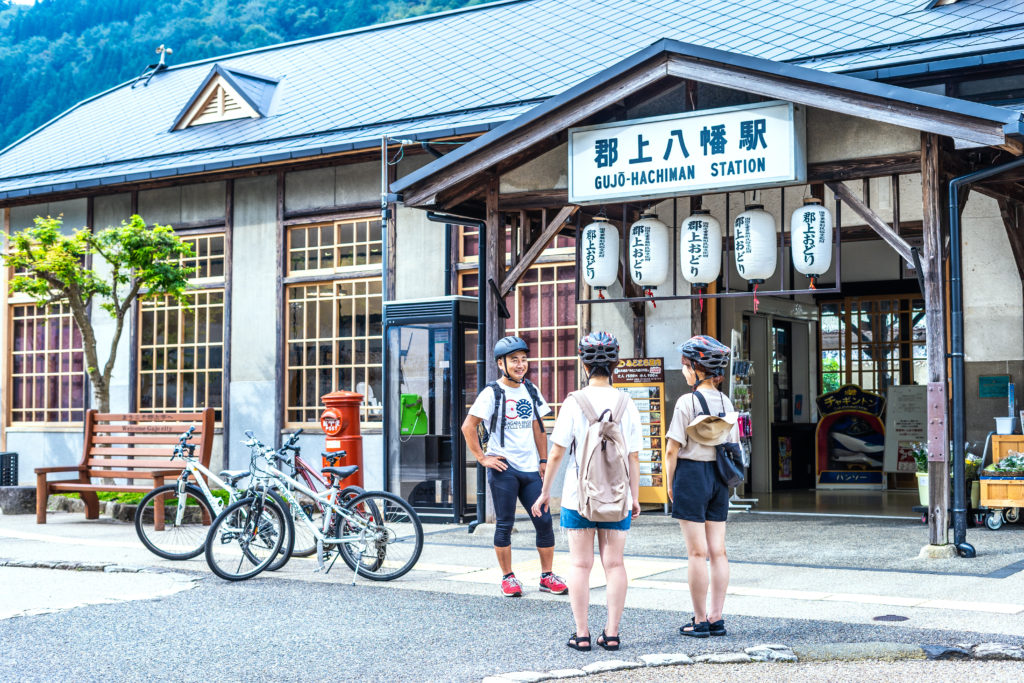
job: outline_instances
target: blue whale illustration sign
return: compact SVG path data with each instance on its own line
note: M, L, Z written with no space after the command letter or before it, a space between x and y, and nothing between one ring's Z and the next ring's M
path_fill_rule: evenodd
M885 445L885 429L881 419L885 406L885 398L878 394L865 391L856 385L845 385L834 391L818 397L817 402L821 416L816 433L818 488L878 488L882 486Z

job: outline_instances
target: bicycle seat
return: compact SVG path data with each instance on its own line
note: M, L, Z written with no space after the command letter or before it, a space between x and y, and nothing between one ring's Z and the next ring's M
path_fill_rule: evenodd
M358 471L359 467L355 465L340 467L326 467L322 468L322 472L326 474L332 474L342 479L346 478Z
M241 479L249 475L250 474L249 470L222 470L219 474L220 478L232 485L236 484Z

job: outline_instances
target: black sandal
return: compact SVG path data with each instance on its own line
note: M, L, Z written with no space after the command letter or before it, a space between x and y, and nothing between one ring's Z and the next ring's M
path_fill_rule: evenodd
M709 632L711 636L726 636L727 632L724 618L717 621L709 622Z
M592 651L591 640L590 636L579 636L574 632L567 643L566 643L568 647L578 651Z
M691 622L680 627L679 630L680 634L685 636L699 638L707 638L710 634L710 629L709 622L705 621L699 623L695 622L695 618L691 618Z
M620 644L620 638L617 636L609 636L603 631L596 641L599 646L608 651L615 651L619 650Z

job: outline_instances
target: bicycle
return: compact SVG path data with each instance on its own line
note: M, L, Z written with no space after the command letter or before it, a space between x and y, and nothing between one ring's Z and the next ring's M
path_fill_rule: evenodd
M301 479L308 489L322 491L328 489L328 483L321 474L301 457L301 450L296 444L303 430L299 429L282 445L274 455L278 469L285 471L283 465L290 468L289 476L294 479ZM301 511L291 507L296 536L291 556L300 557L307 557L316 553L316 539L306 526L300 523L302 511L316 521L322 519L324 508L319 502L302 494L300 502ZM365 491L359 486L351 485L342 489L342 499L352 499ZM331 466L340 458L336 453L322 453ZM252 439L252 432L247 431L246 435Z
M222 470L219 477L199 462L194 453L196 445L188 442L196 427L192 426L180 436L171 459L180 457L186 462L177 482L158 487L147 493L139 503L134 520L135 529L142 543L157 556L171 560L184 560L194 558L204 551L209 528L213 522L227 507L210 489L207 478L228 493L228 506L246 497L251 489L235 487L237 483L251 474L249 470ZM290 557L295 540L294 532L282 540L280 556L267 568L274 571L284 566ZM271 502L282 510L288 509L289 505L275 493L271 493ZM197 483L190 483L190 477Z
M277 488L283 498L302 514L298 519L316 539L318 571L328 573L339 555L353 571L353 582L358 574L374 580L391 580L407 574L418 560L423 546L423 530L418 516L408 503L396 495L382 491L366 491L349 500L342 499L341 481L358 471L358 466L324 467L323 472L328 478L328 489L316 491L276 468L276 454L250 435L249 446L253 455L253 467L262 475L279 481ZM207 539L207 559L213 569L217 561L215 551L222 542L218 541L220 523L228 512L224 512L215 522ZM315 500L325 512L319 527L303 509L296 492ZM254 576L263 570L246 567L246 572L235 572L230 564L214 568L219 575L235 580ZM256 460L261 454L266 462L257 468ZM244 533L252 534L254 526L250 523Z

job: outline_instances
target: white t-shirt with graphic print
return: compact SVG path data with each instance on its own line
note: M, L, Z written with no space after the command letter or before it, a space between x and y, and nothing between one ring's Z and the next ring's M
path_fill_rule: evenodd
M511 466L520 471L529 472L539 471L539 458L533 431L533 423L535 419L533 402L525 386L509 387L500 382L505 397L504 446L502 446L500 433L502 422L500 414L494 432L489 438L487 455L504 457ZM470 408L469 414L481 419L485 427L489 429L494 408L495 399L493 390L488 386L478 396ZM540 416L544 417L552 412L550 407L538 390Z

